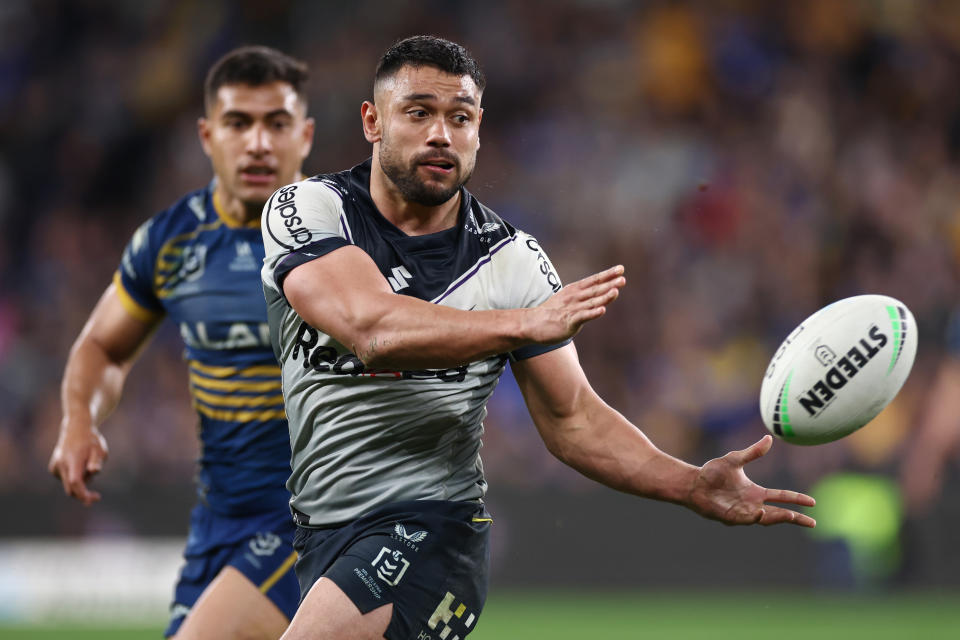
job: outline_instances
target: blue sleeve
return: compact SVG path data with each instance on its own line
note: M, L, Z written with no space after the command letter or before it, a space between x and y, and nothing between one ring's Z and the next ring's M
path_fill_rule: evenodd
M156 295L154 285L154 273L156 260L155 249L160 244L154 236L157 227L154 223L154 219L150 219L138 228L124 250L119 268L114 277L117 293L124 307L135 317L146 322L156 320L164 314L164 307Z

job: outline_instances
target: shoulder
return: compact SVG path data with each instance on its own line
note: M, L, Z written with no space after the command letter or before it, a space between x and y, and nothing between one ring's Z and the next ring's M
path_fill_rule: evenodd
M468 227L473 224L481 241L487 243L489 254L497 254L493 259L503 273L508 275L516 288L529 288L537 294L533 298L539 303L545 295L558 291L563 286L552 263L536 238L532 235L513 226L490 209L472 197L470 209L473 219L467 223ZM519 274L530 274L529 278L518 277ZM526 302L517 306L527 306Z
M518 239L522 232L515 228L491 209L483 204L464 189L464 195L467 200L466 214L464 222L464 227L466 231L476 237L484 244L491 248L507 242L511 242Z
M151 234L165 238L191 231L201 226L218 222L217 217L210 202L211 195L209 189L205 188L189 192L176 201L168 208L154 215L143 224L150 226L152 230Z
M265 246L268 254L295 250L328 237L341 235L342 218L346 193L337 181L329 179L329 175L321 175L284 186L275 192L265 204L261 220L261 229Z
M346 194L335 181L331 180L327 174L316 176L287 185L274 192L263 208L263 222L266 223L277 217L287 220L301 212L305 208L337 208L341 206Z
M208 202L209 196L209 189L199 189L183 196L166 209L155 214L140 224L133 234L130 241L131 248L135 251L142 247L150 246L157 248L171 238L193 231L199 227L217 220L216 216Z

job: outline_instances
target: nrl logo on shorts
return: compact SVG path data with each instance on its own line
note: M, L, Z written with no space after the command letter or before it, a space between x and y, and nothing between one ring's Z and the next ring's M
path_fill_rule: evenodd
M423 541L427 537L428 532L423 530L413 532L408 534L403 524L397 522L395 525L394 533L391 537L396 540L403 543L412 549L418 551L419 547L415 544Z
M375 559L370 564L376 568L376 576L391 586L396 586L400 581L403 576L410 565L410 562L404 558L402 552L382 547Z
M249 549L257 556L268 556L273 554L282 543L282 539L276 534L268 532L269 533L257 533L255 538L249 541Z

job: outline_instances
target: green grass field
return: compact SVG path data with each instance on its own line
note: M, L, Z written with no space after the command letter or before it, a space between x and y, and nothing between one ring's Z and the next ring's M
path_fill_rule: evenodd
M599 638L622 639L663 639L810 640L814 639L873 640L897 639L920 640L954 639L960 637L960 593L901 594L873 597L820 594L758 594L736 593L710 594L681 592L669 595L636 592L590 593L585 594L501 591L492 596L471 640L517 639L588 640ZM0 625L0 639L7 640L142 640L160 638L161 627L115 628L87 626L13 627Z

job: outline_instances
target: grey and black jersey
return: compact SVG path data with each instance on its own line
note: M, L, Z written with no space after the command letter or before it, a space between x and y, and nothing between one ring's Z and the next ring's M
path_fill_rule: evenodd
M380 505L401 500L469 500L483 497L486 485L479 453L487 402L508 360L532 357L558 347L534 345L455 368L395 371L368 369L348 348L301 319L283 295L283 279L296 267L350 244L367 251L396 293L464 310L510 309L537 306L562 287L553 266L534 238L508 224L462 188L458 223L450 229L424 236L408 236L380 215L369 194L370 160L348 171L318 176L280 188L265 205L261 226L266 252L262 274L273 346L282 368L283 391L291 438L292 473L287 484L297 518L313 526L347 522Z

